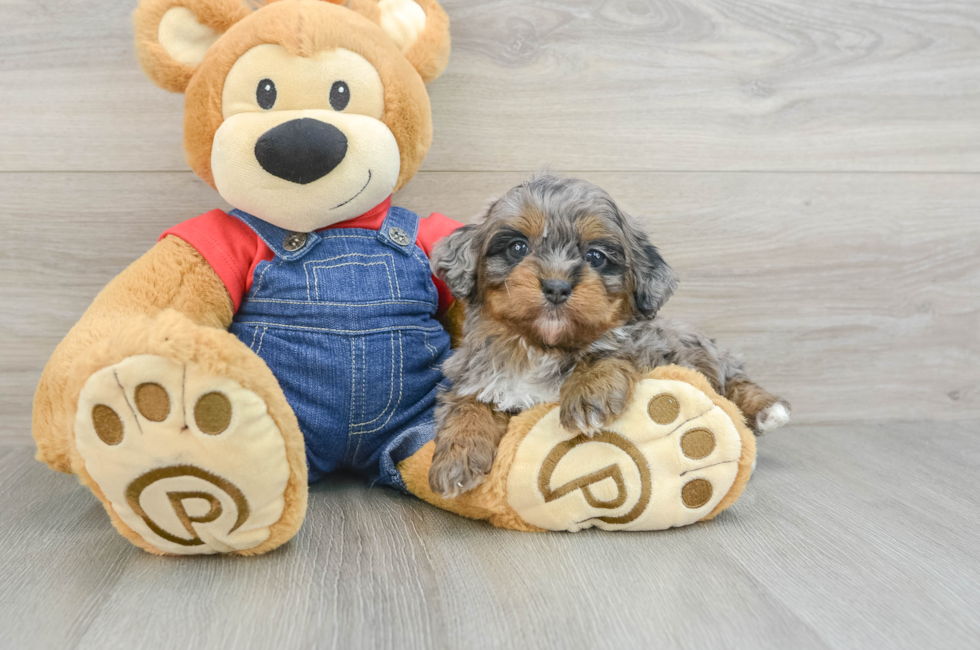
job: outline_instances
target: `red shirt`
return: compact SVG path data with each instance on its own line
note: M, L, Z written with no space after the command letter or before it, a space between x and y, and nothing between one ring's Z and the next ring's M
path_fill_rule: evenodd
M238 219L219 209L215 209L170 228L161 235L160 240L169 235L176 236L193 246L212 267L224 284L231 298L235 312L251 288L255 269L261 261L271 261L275 254L254 231ZM429 257L436 242L463 225L439 213L433 213L427 218L421 219L416 243ZM379 230L391 205L391 197L366 213L352 219L329 226L321 230L341 228L359 228L369 230ZM432 276L439 296L439 314L443 313L453 301L452 295L442 281Z

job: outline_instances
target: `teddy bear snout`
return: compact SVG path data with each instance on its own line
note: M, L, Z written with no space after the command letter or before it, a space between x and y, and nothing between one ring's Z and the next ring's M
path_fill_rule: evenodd
M316 181L329 173L341 163L347 153L348 141L343 132L333 125L311 118L299 118L280 124L261 135L255 145L255 157L263 169L274 176L299 184L306 184Z

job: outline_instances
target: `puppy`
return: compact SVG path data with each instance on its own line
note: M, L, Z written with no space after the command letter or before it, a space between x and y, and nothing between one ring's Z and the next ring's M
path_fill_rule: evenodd
M467 308L462 343L443 368L453 387L441 394L436 413L438 434L429 478L432 490L447 499L479 486L488 473L510 417L539 403L560 402L560 423L569 431L591 435L624 412L642 375L657 366L677 363L704 373L717 392L736 403L757 435L789 422L790 404L753 383L745 374L742 362L700 332L656 316L677 286L677 278L633 218L622 211L605 191L585 181L542 175L514 188L490 206L482 223L465 226L441 242L432 253L432 269Z

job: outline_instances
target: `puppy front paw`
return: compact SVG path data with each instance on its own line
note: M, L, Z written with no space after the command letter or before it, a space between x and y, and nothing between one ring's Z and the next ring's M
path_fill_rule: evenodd
M483 483L491 470L496 451L495 436L470 436L456 438L441 445L438 438L429 474L430 489L444 498L455 498Z
M582 369L577 369L561 388L559 417L561 425L570 432L592 436L605 426L619 418L624 412L632 399L635 385L640 379L640 375L632 365L622 360L608 359Z

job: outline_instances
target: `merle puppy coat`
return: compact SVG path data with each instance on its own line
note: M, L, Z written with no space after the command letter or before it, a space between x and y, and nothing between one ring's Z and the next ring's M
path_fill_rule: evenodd
M630 402L637 380L656 366L676 364L696 369L706 376L716 391L736 403L754 432L761 434L789 422L789 404L748 379L741 361L696 330L656 315L677 287L677 277L631 216L622 211L605 191L586 181L542 175L514 188L490 206L483 221L458 230L439 244L433 254L432 268L466 308L462 344L443 368L453 387L441 395L437 409L438 431L430 476L431 489L446 497L456 496L480 484L490 470L498 443L512 415L541 403L560 402L560 421L567 430L590 435L618 417Z

